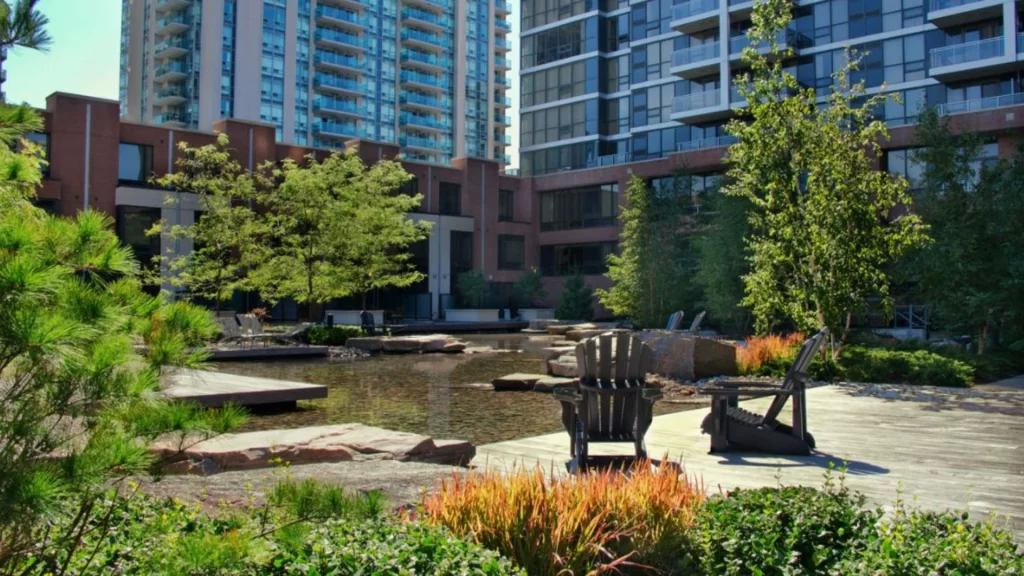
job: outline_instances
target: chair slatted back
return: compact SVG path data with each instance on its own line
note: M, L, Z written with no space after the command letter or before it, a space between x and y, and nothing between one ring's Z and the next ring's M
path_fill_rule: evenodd
M217 320L221 330L223 338L236 338L241 336L241 329L236 319L233 315L230 317L218 317Z
M252 314L239 314L237 318L243 329L247 330L252 335L260 335L264 333L263 324Z
M669 316L666 327L666 330L677 330L681 323L684 315L684 311L677 311Z
M806 340L801 347L792 365L785 376L781 390L792 391L796 385L803 385L806 378L808 369L827 334L827 328L823 330ZM761 421L762 425L774 423L789 399L789 394L777 394Z
M694 333L698 331L702 322L706 315L706 311L701 311L694 319L690 326L689 331Z
M646 372L653 355L651 348L634 336L624 332L616 334L607 333L581 342L575 350L580 377L580 390L584 397L585 409L580 412L589 437L595 440L632 441Z

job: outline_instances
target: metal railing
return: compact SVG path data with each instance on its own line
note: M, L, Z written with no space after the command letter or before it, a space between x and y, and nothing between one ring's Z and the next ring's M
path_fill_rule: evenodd
M327 28L321 28L315 31L314 38L317 41L329 41L360 48L366 48L366 43L361 37L354 35Z
M931 59L931 68L964 64L981 60L1003 56L1005 47L1004 37L1000 36L992 38L932 49L930 53Z
M770 41L764 40L752 44L749 36L742 34L743 35L732 36L729 41L729 52L730 56L740 56L742 52L748 45L759 51L764 51L770 49ZM780 49L791 48L798 48L810 44L809 38L791 29L787 29L777 32L775 39Z
M402 19L413 19L433 24L442 27L450 28L452 25L452 20L450 17L437 15L426 11L410 7L406 7L401 11Z
M440 144L437 140L425 137L420 137L408 135L402 135L399 140L400 146L410 146L435 150L440 148Z
M347 113L355 115L365 115L367 112L367 108L358 104L355 100L332 98L328 98L319 96L313 99L313 106L314 110L324 110Z
M445 76L444 78L432 75L409 70L402 70L400 74L400 81L405 82L412 82L424 85L446 88L450 86L450 82Z
M738 142L738 138L730 135L726 135L713 138L700 139L677 143L675 151L680 152L705 149L728 146L734 143Z
M692 93L688 95L677 96L674 100L672 109L673 113L686 112L699 109L717 106L721 103L720 93L721 89L714 89L714 90Z
M414 104L436 108L441 108L447 106L451 107L447 99L442 100L432 96L428 96L412 92L405 92L400 95L400 102Z
M691 1L675 5L672 12L672 20L681 20L695 16L718 9L719 5L719 0L689 0Z
M674 52L672 58L672 67L684 66L698 62L714 59L720 57L720 42L715 42L711 43L707 43L680 50Z
M1024 92L977 99L967 100L956 102L948 102L937 106L937 112L941 115L945 115L978 111L1020 105L1024 104Z
M447 37L410 28L404 28L401 33L401 40L414 40L445 48L450 48L451 44Z
M352 56L345 56L335 53L327 51L317 50L314 55L314 64L330 64L350 68L355 70L362 71L362 62L359 58Z
M451 128L451 124L443 121L439 121L436 117L423 115L411 114L404 112L399 115L399 124L431 128L441 130Z
M949 9L958 7L978 2L982 0L931 0L929 10L933 11Z
M316 18L329 18L354 24L365 27L368 19L354 12L327 5L318 5L315 11Z

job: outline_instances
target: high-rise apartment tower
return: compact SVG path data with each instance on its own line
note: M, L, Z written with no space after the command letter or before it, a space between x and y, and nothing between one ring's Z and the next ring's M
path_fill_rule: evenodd
M123 0L120 99L124 119L207 131L222 117L274 124L279 142L318 147L342 147L346 140L357 138L399 145L405 159L448 164L453 157L476 157L508 163L509 90L510 6L505 0Z

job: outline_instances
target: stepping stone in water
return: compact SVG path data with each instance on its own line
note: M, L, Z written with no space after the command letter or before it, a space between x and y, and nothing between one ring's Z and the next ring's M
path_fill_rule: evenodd
M539 374L516 373L497 378L492 381L495 391L525 391L532 390L537 381L547 378L547 375Z
M572 378L548 377L535 382L533 390L536 392L552 392L555 387L562 387L575 386L578 380Z

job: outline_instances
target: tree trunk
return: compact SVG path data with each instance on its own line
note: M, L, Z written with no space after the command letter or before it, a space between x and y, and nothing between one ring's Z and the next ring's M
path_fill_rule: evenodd
M838 344L833 351L833 361L838 361L845 343L845 341L849 333L852 320L852 313L847 312L846 321L842 335L840 337Z
M362 309L364 312L367 308L367 291L363 291L362 294Z
M979 335L978 350L978 355L983 355L985 348L985 343L987 338L988 330L988 321L982 324Z
M308 292L307 305L307 321L312 323L313 319L313 308L314 304L313 293L313 276L311 270L307 275L307 288Z

